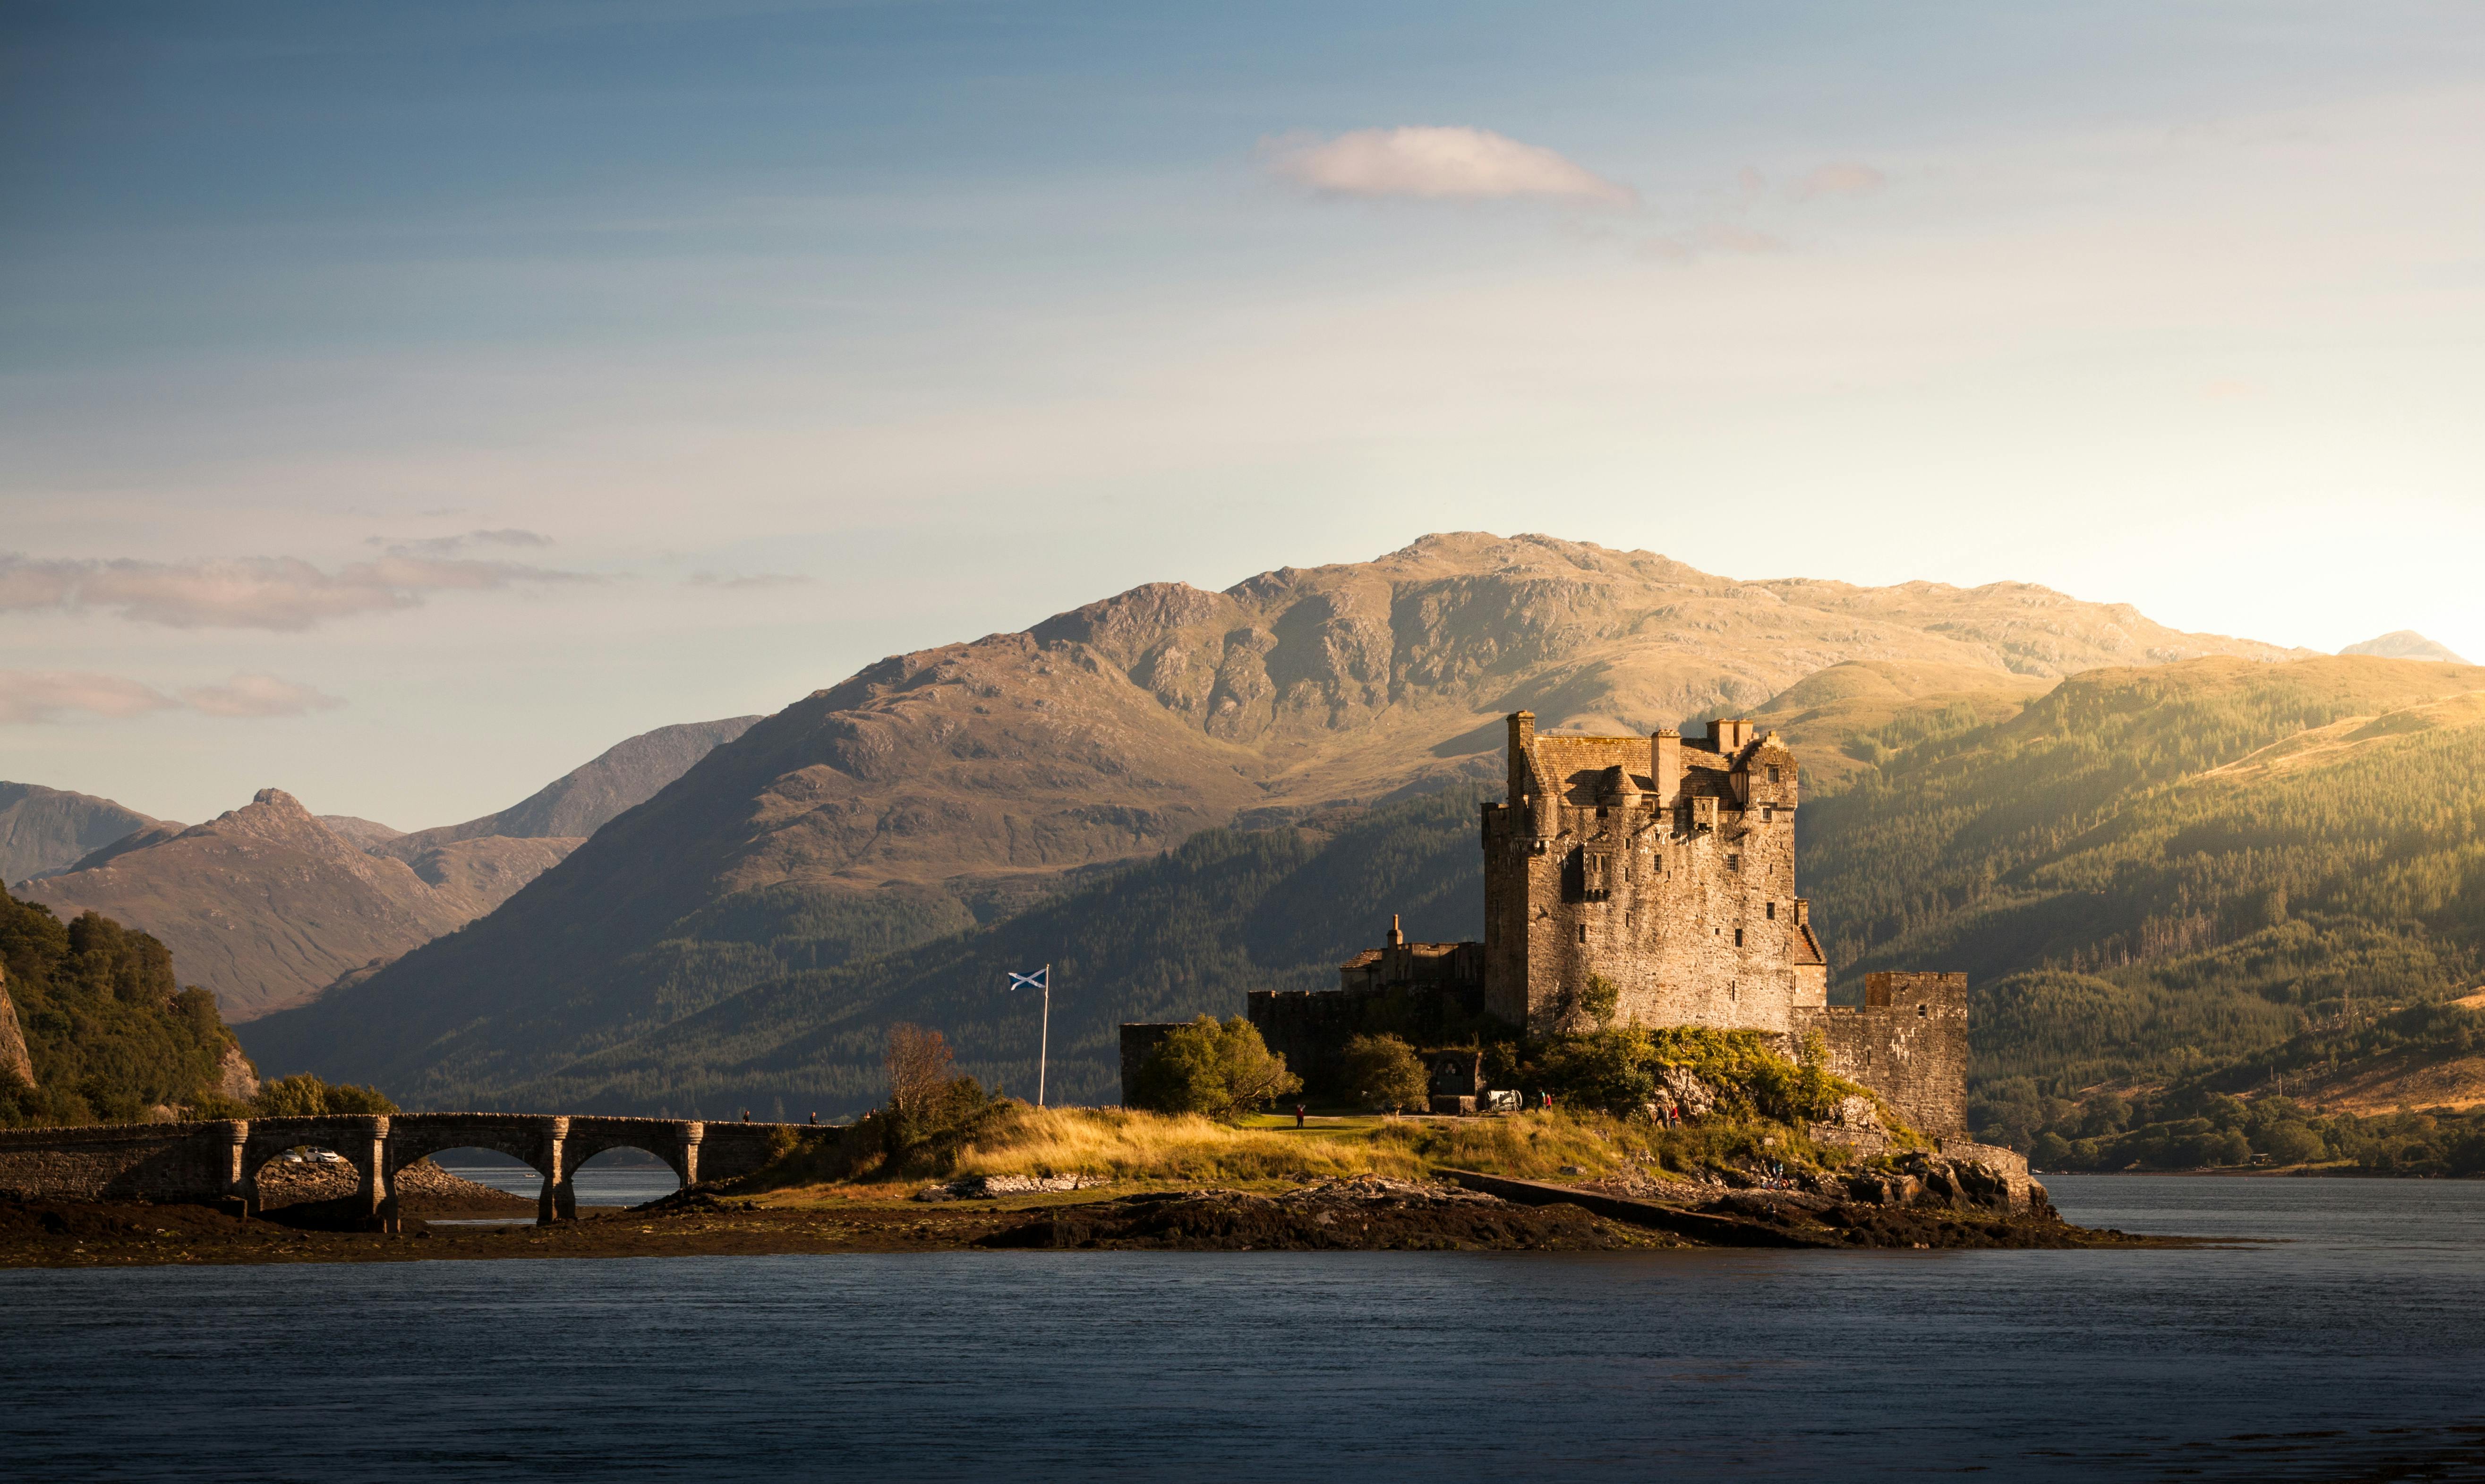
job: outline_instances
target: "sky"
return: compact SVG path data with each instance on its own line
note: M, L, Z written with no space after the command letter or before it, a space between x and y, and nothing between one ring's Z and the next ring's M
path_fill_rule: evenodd
M418 829L501 809L627 735L669 723L775 710L883 655L1004 631L1150 580L1223 588L1269 567L1369 560L1433 531L1537 532L1666 555L1734 578L2039 583L2179 626L2326 650L2404 627L2485 658L2485 10L2470 5L1297 5L437 3L406 7L17 3L0 9L0 773L196 822L280 785L316 810Z

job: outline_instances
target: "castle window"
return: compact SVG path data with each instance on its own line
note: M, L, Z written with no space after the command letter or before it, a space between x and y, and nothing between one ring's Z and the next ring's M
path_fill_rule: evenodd
M1588 929L1586 923L1580 923L1577 930L1577 942L1584 944L1588 939Z
M1928 1018L1928 1013L1926 1005L1921 1003L1917 1004L1916 1009L1919 1018Z
M1775 765L1767 766L1766 773L1767 781L1772 783L1778 783L1781 780L1780 768Z
M1766 903L1765 914L1768 920L1774 921L1777 916L1777 904L1773 901Z
M1734 945L1739 948L1744 946L1744 930L1738 927L1734 931Z
M1730 853L1726 858L1726 866L1729 871L1740 871L1740 855Z
M1763 811L1763 816L1764 822L1774 821L1774 806L1764 806Z

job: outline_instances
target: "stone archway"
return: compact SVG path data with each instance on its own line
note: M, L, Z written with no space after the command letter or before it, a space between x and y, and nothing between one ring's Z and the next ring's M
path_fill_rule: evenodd
M630 1150L652 1155L670 1169L682 1187L696 1183L702 1125L679 1120L584 1115L570 1117L562 1151L562 1171L554 1193L554 1216L560 1220L575 1220L577 1208L575 1179L578 1170L599 1155L618 1150Z
M253 1119L239 1126L245 1131L234 1150L232 1175L248 1216L260 1215L259 1176L263 1168L292 1149L306 1147L334 1152L353 1173L353 1184L344 1212L360 1223L379 1219L386 1188L386 1155L391 1120L388 1115L344 1115L329 1117L276 1117Z

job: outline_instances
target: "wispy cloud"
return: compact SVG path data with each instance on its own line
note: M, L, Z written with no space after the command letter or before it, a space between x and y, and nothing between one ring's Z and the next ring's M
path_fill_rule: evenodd
M96 608L116 611L128 619L176 627L232 627L298 631L337 617L419 606L430 591L497 590L522 584L592 582L587 575L502 561L436 558L394 551L378 559L327 570L292 557L177 563L121 560L36 560L0 555L0 612Z
M134 680L87 672L0 670L0 723L39 723L55 721L73 711L118 719L178 706L180 702Z
M189 687L173 696L128 678L89 672L0 670L0 724L56 723L76 713L118 720L164 710L186 709L218 718L261 718L300 715L342 706L344 701L310 687L259 673L238 673L224 684Z
M684 582L685 586L736 590L779 588L809 585L813 579L804 575L780 573L764 573L738 575L701 571L691 574Z
M478 530L459 535L415 538L373 536L368 538L367 545L385 548L391 555L431 557L452 556L478 546L546 547L554 544L553 538L541 534L515 528Z
M1471 201L1520 198L1550 198L1627 206L1639 199L1629 187L1605 179L1550 149L1526 144L1489 130L1460 126L1406 126L1356 130L1331 137L1296 133L1263 140L1258 152L1264 169L1273 176L1326 195Z
M1881 171L1864 162L1848 160L1824 163L1789 184L1787 193L1794 200L1807 201L1829 197L1869 195L1879 191L1887 182L1887 176Z
M298 715L343 706L344 701L310 687L260 673L240 673L223 685L192 687L179 692L181 701L192 709L210 716L236 718L257 718Z

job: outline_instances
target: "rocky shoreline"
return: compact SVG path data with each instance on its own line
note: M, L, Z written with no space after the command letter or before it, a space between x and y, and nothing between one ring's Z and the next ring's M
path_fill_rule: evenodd
M1930 1167L1871 1192L1750 1188L1693 1182L1646 1182L1652 1189L1546 1184L1467 1172L1434 1183L1364 1177L1316 1181L1274 1193L1205 1188L1102 1194L1084 1191L923 1203L897 1194L853 1194L777 1204L693 1189L633 1210L594 1212L547 1227L525 1222L534 1203L443 1175L438 1192L405 1191L407 1228L399 1235L327 1229L313 1217L331 1195L273 1210L250 1222L203 1206L0 1200L0 1267L865 1252L986 1250L1610 1251L1731 1247L1923 1250L2155 1247L2198 1244L2065 1224L2040 1196L2013 1207L2007 1189L1978 1190L1955 1171ZM479 1202L509 1224L455 1224Z

